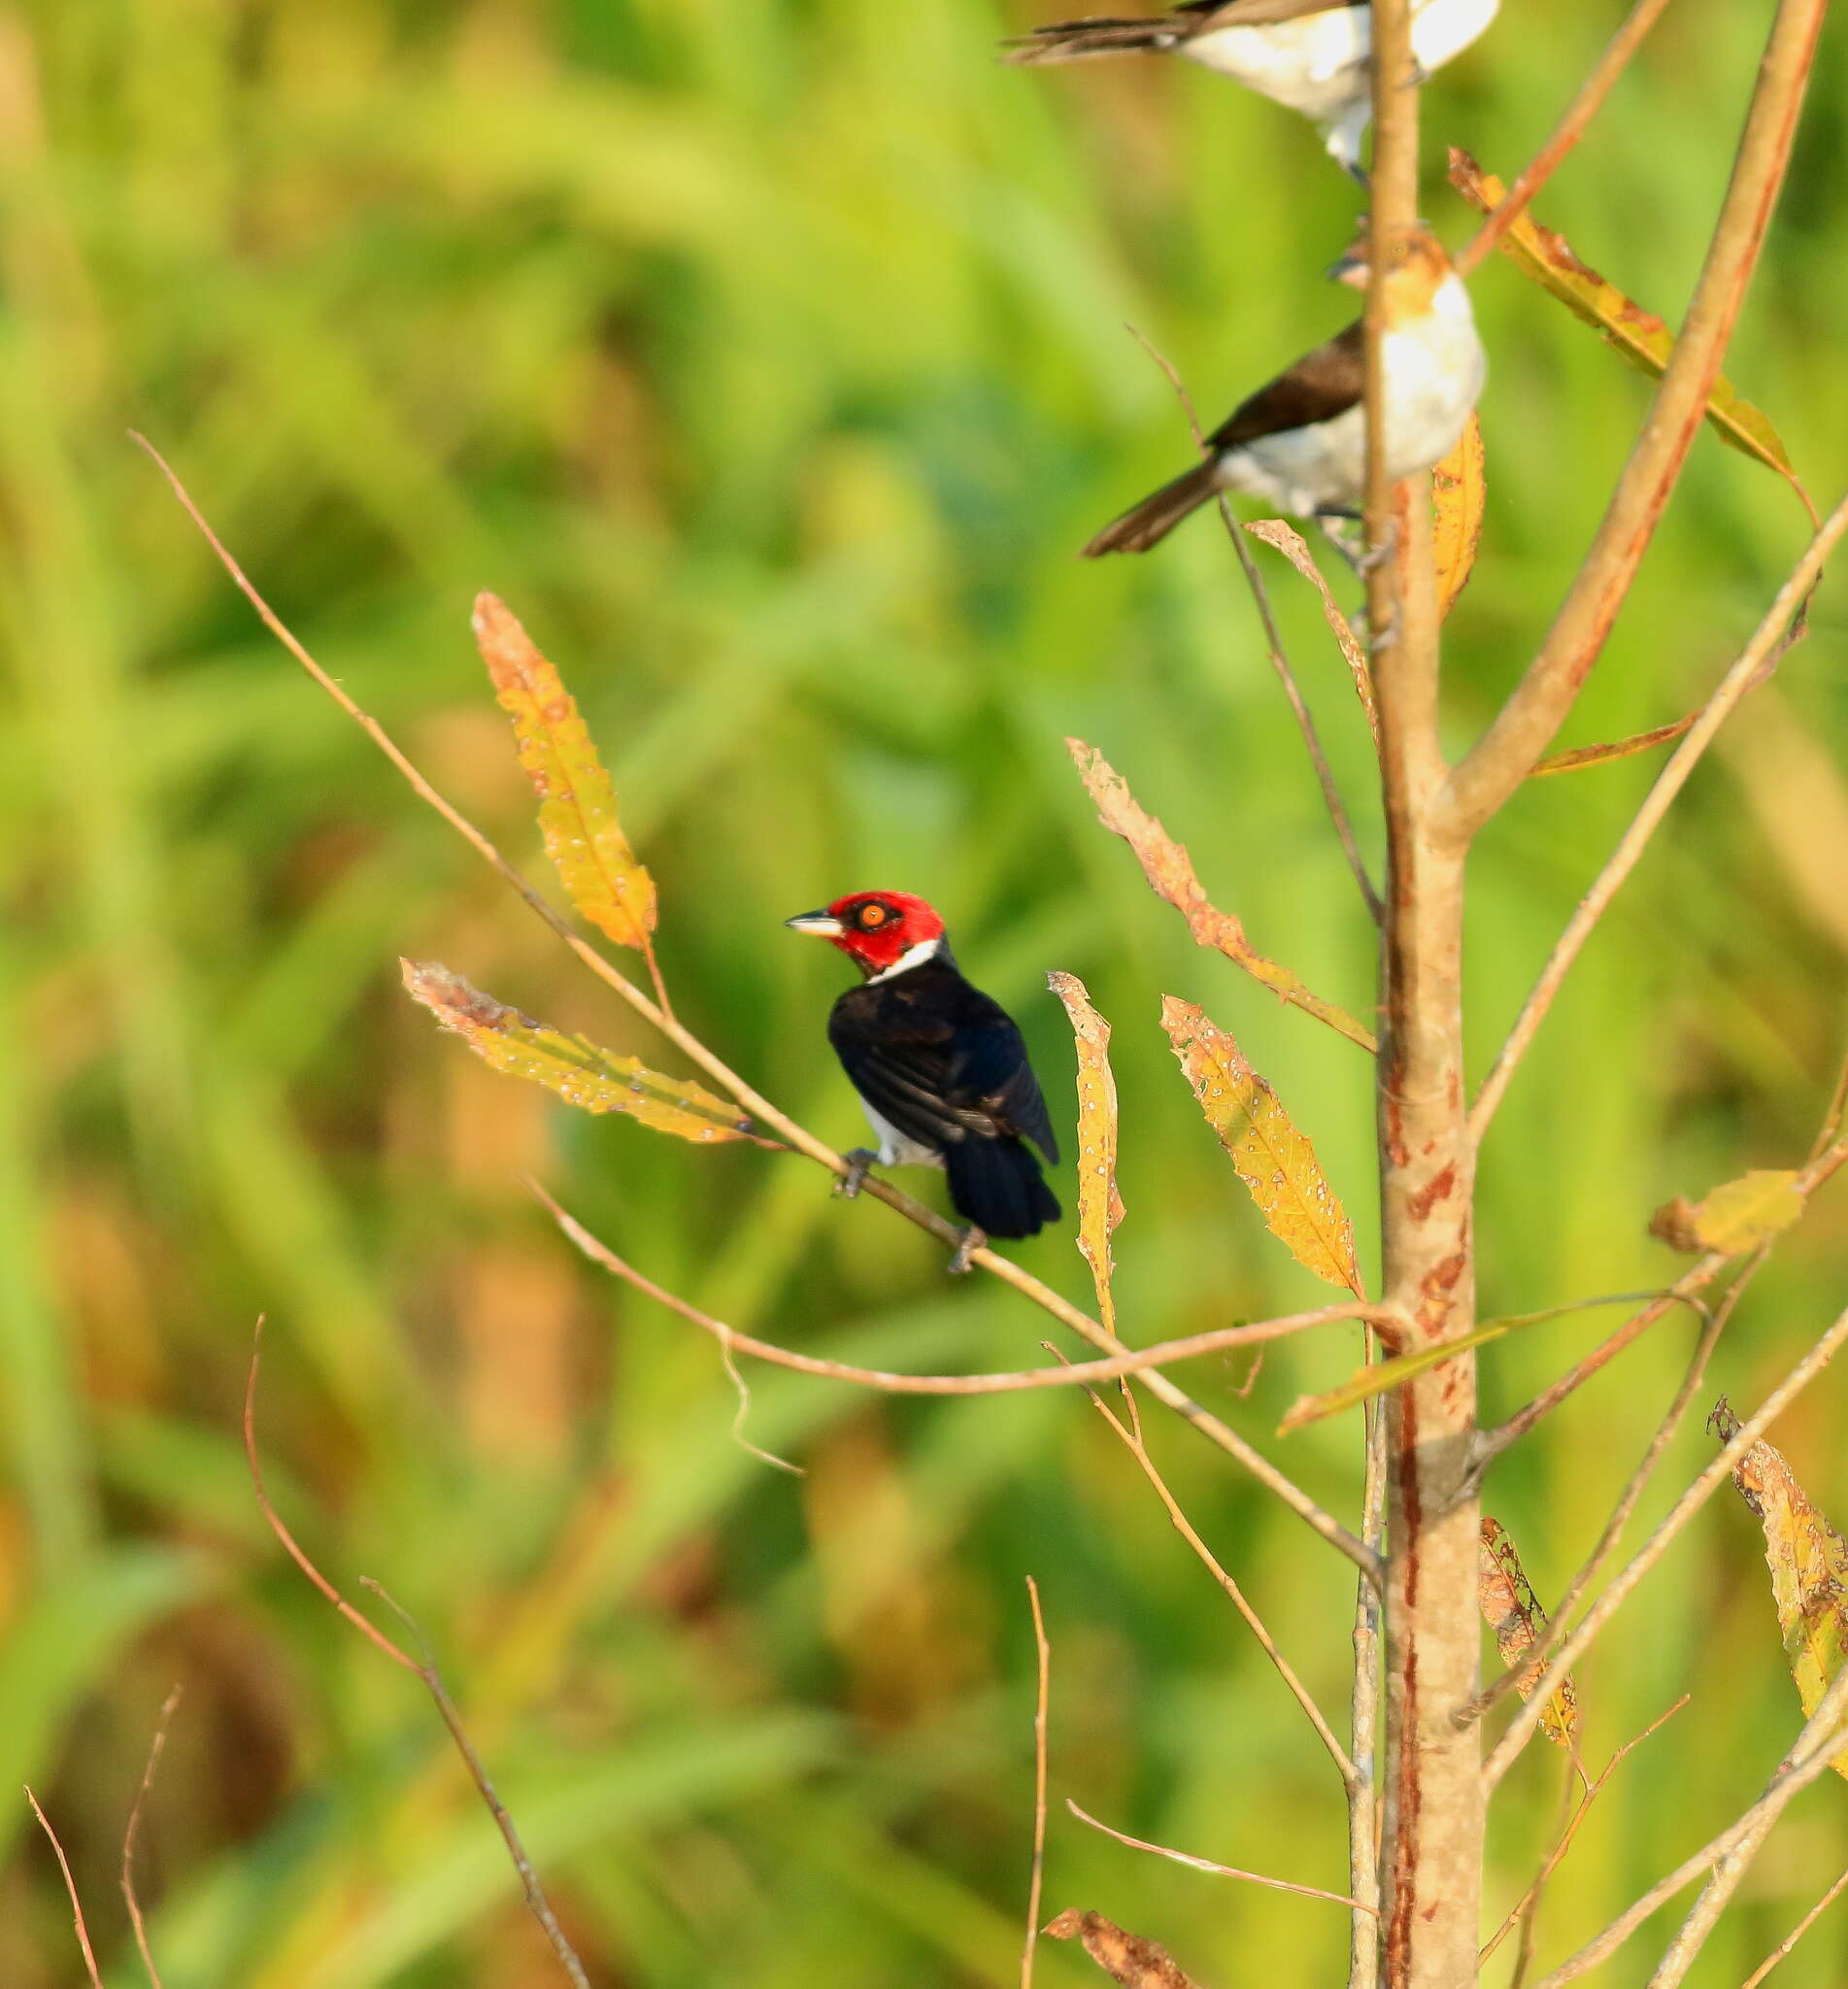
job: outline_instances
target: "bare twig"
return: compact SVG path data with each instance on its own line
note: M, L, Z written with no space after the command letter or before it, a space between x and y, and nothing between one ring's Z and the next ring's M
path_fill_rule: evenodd
M1524 678L1489 728L1452 774L1441 829L1446 836L1467 841L1525 779L1546 750L1598 657L1702 422L1707 402L1759 255L1786 169L1828 0L1780 0L1726 195L1691 303L1640 433L1587 557Z
M1267 656L1296 721L1338 839L1372 920L1377 926L1382 916L1381 901L1369 876L1348 815L1313 719L1288 660L1265 588L1226 494L1218 495L1217 508L1252 593L1265 637ZM1129 330L1167 378L1182 406L1194 445L1203 457L1211 453L1188 390L1175 365L1133 324Z
M275 1536L314 1587L386 1658L420 1679L430 1696L479 1793L500 1832L523 1889L527 1905L543 1929L562 1968L577 1989L590 1989L585 1968L559 1924L509 1813L490 1781L432 1658L414 1658L348 1601L301 1548L269 1499L263 1480L254 1425L263 1323L259 1317L254 1332L243 1414L243 1432L247 1461L259 1508ZM369 1580L364 1584L380 1597L418 1634L410 1618L379 1584Z
M1485 1787L1494 1788L1539 1719L1546 1699L1717 1488L1728 1479L1738 1459L1823 1370L1848 1336L1848 1312L1839 1315L1688 1488L1632 1559L1609 1584L1574 1630L1564 1638L1534 1689L1533 1696L1520 1708L1482 1770Z
M103 1989L81 1902L66 1855L57 1836L28 1784L23 1792L44 1833L50 1842L62 1874L73 1914L75 1931L92 1989Z
M1050 1683L1050 1652L1037 1583L1030 1574L1025 1579L1032 1613L1037 1660L1037 1693L1034 1725L1035 1750L1035 1791L1032 1860L1022 1968L1022 1989L1032 1989L1033 1968L1040 1922L1047 1813L1049 1687Z
M1815 584L1831 551L1848 527L1848 499L1842 501L1819 529L1737 659L1732 663L1663 768L1639 810L1556 944L1482 1086L1470 1113L1471 1136L1481 1139L1513 1074L1591 932L1635 866L1667 811L1721 726L1781 645L1788 644L1798 608Z
M1128 1450L1159 1497L1173 1526L1234 1604L1329 1754L1345 1789L1352 1793L1359 1779L1356 1769L1305 1684L1280 1650L1258 1612L1190 1522L1146 1449L1139 1425L1126 1425L1092 1388L1087 1391L1092 1401ZM1076 1375L1078 1369L1068 1367L1063 1372Z
M736 1394L736 1407L730 1430L731 1438L741 1448L766 1465L794 1476L806 1476L806 1468L758 1446L743 1433L751 1405L751 1392L735 1363L728 1333L720 1341L722 1363Z
M487 836L436 791L384 730L311 656L269 607L215 532L172 468L143 436L132 436L166 477L183 508L265 624L314 680L367 734L417 792L498 872L522 900L600 980L733 1096L752 1116L778 1130L791 1148L839 1177L847 1175L849 1162L775 1107L579 935L561 914L530 887ZM1379 1559L1250 1444L1163 1375L1151 1373L1144 1383L1158 1399L1237 1463L1330 1545L1377 1580ZM985 1247L969 1253L969 1259L1094 1346L1119 1354L1124 1344L1088 1315L1009 1260ZM953 1250L962 1247L963 1231L931 1209L876 1176L868 1176L860 1194L884 1204Z
M182 1688L177 1684L169 1693L158 1713L148 1761L125 1825L120 1864L120 1885L137 1947L153 1989L162 1989L161 1977L151 1952L134 1879L134 1854L142 1810L152 1785L172 1717L182 1696Z
M1380 1597L1373 1587L1363 1580L1357 1582L1352 1642L1354 1667L1350 1702L1350 1754L1354 1774L1348 1790L1349 1884L1359 1905L1351 1921L1348 1989L1373 1989L1378 1977L1379 1849L1376 1814L1376 1767L1380 1691ZM1383 1551L1389 1430L1383 1403L1375 1399L1362 1408L1363 1468L1361 1537L1375 1552ZM1363 1334L1368 1362L1379 1358L1371 1332Z
M1494 213L1485 219L1474 236L1453 259L1457 270L1467 277L1495 247L1574 148L1640 45L1667 5L1667 0L1638 0L1539 152L1511 185Z
M1632 1750L1653 1735L1690 1702L1686 1693L1640 1733L1619 1747L1596 1777L1583 1786L1577 1804L1559 1839L1530 1885L1482 1949L1478 1960L1485 1963L1524 1917L1529 1920L1536 1914L1540 1897L1546 1883L1569 1850L1591 1807L1616 1770ZM1574 1783L1569 1775L1566 1786L1569 1795Z
M1848 1886L1848 1869L1842 1873L1809 1910L1792 1931L1741 1985L1741 1989L1756 1989L1764 1979L1789 1954L1820 1916Z
M1163 1845L1134 1837L1095 1819L1068 1797L1065 1807L1081 1821L1128 1847L1139 1849L1213 1875L1221 1875L1269 1888L1342 1905L1363 1914L1377 1915L1377 1909L1355 1898L1233 1868Z
M1559 1989L1605 1960L1663 1904L1704 1871L1714 1874L1650 1982L1650 1989L1666 1989L1680 1981L1734 1887L1785 1807L1804 1787L1830 1770L1832 1756L1848 1734L1848 1669L1846 1666L1836 1676L1770 1779L1764 1794L1742 1815L1655 1885L1591 1941L1543 1978L1536 1989Z

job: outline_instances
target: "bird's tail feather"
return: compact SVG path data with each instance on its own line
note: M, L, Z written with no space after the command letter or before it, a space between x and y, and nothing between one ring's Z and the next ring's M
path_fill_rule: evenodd
M1172 46L1177 38L1172 28L1159 18L1092 17L1046 25L1008 45L1004 60L1017 65L1040 65L1126 52L1159 51Z
M1016 1238L1033 1235L1047 1223L1059 1220L1059 1204L1046 1184L1035 1157L1020 1140L966 1137L946 1147L945 1162L952 1203L962 1217L992 1237Z
M1145 552L1159 543L1182 522L1214 495L1218 486L1215 462L1210 457L1159 489L1103 528L1083 549L1083 556L1093 557L1116 552Z

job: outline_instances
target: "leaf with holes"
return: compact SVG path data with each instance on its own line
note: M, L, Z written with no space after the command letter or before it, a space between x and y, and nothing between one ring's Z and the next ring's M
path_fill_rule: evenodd
M1497 246L1524 273L1595 328L1631 363L1653 377L1663 373L1674 349L1674 334L1663 319L1642 308L1599 273L1581 260L1562 235L1537 223L1529 212L1517 219ZM1762 411L1741 397L1725 377L1717 377L1709 393L1705 415L1724 442L1773 470L1790 484L1815 523L1821 523L1816 509L1793 469L1784 443ZM1461 148L1451 148L1449 173L1452 185L1481 214L1490 214L1505 196L1504 185Z
M650 1071L637 1060L601 1049L580 1036L557 1031L474 989L466 980L437 963L401 961L404 985L415 999L431 1010L443 1027L458 1034L493 1068L538 1083L586 1112L625 1114L652 1128L698 1143L718 1143L752 1136L751 1125L735 1105L691 1082Z
M1805 1205L1794 1169L1756 1170L1717 1188L1696 1203L1679 1196L1658 1210L1650 1223L1650 1232L1674 1248L1694 1255L1717 1250L1730 1255L1752 1249L1777 1235L1800 1219Z
M1514 1542L1498 1521L1485 1514L1480 1521L1478 1598L1483 1617L1494 1635L1504 1664L1514 1669L1543 1637L1550 1622L1527 1576ZM1546 1702L1540 1718L1541 1731L1557 1745L1569 1752L1575 1748L1580 1728L1576 1688L1568 1675ZM1524 1700L1530 1698L1544 1667L1537 1661L1525 1666L1516 1679L1516 1689Z
M513 722L520 760L539 798L539 821L547 852L578 912L614 942L647 952L657 916L655 888L648 871L637 860L620 826L613 785L575 703L554 667L532 643L519 621L495 595L485 591L475 599L473 621L476 639L499 702Z
M1470 578L1479 546L1486 506L1486 471L1484 448L1479 419L1473 413L1457 444L1432 469L1433 547L1439 618L1445 618Z
M1091 1267L1102 1324L1114 1334L1113 1260L1111 1237L1126 1212L1117 1186L1118 1108L1116 1086L1108 1056L1111 1028L1092 1004L1083 982L1069 973L1051 971L1047 983L1063 1004L1073 1028L1078 1062L1079 1249Z
M1776 1610L1789 1664L1805 1716L1810 1716L1848 1658L1848 1545L1812 1503L1782 1454L1763 1439L1749 1447L1733 1468L1734 1483L1763 1527ZM1737 1433L1738 1421L1723 1397L1708 1425L1724 1443ZM1848 1748L1831 1761L1836 1771L1848 1778Z
M1309 1139L1294 1125L1270 1085L1246 1062L1232 1036L1209 1020L1197 1006L1163 996L1162 1025L1207 1118L1272 1231L1309 1271L1364 1298L1355 1254L1352 1224L1327 1181Z

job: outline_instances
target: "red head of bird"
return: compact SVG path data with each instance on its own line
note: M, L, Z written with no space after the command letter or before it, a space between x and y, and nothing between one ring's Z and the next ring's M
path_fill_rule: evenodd
M883 891L857 893L838 899L822 910L801 914L785 922L793 930L826 938L848 955L868 980L919 964L944 949L944 922L924 899L910 893Z

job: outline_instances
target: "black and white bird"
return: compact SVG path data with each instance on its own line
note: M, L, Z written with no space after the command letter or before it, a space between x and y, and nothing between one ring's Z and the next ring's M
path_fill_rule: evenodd
M1112 521L1082 549L1085 556L1148 550L1222 490L1257 496L1290 514L1329 523L1358 517L1365 485L1364 354L1361 322L1357 320L1249 397L1209 436L1204 459ZM1487 364L1466 289L1435 238L1420 224L1390 245L1383 278L1386 322L1383 345L1387 470L1394 483L1432 466L1452 449L1464 429L1485 383ZM1328 272L1335 280L1359 288L1368 287L1368 253L1360 242Z
M855 1196L872 1163L938 1165L946 1171L951 1201L969 1227L949 1268L966 1271L972 1252L990 1238L1030 1237L1061 1213L1027 1141L1057 1164L1058 1143L1020 1031L1005 1010L964 979L950 951L942 919L924 898L898 892L864 892L786 921L796 931L827 938L860 968L862 983L841 994L830 1013L827 1034L880 1141L877 1151L855 1149L840 1193Z
M1092 17L1052 24L1010 46L1008 60L1022 64L1047 64L1129 52L1174 53L1226 76L1318 123L1328 154L1363 184L1359 146L1371 118L1371 9L1365 0L1193 0L1163 15L1147 17ZM1498 0L1412 0L1412 55L1423 75L1431 73L1480 37L1497 14Z

